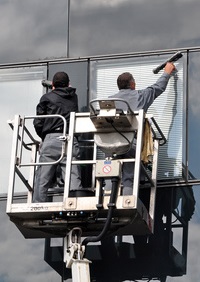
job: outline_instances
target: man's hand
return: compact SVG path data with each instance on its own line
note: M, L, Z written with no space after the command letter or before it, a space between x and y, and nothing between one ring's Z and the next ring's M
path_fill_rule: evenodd
M167 63L164 69L164 72L169 74L170 76L171 74L175 69L176 71L175 65L171 62L167 62Z

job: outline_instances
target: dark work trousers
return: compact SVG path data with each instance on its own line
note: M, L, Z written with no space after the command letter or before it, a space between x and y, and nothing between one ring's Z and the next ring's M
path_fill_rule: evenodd
M124 162L122 168L122 177L123 191L123 195L132 195L133 191L134 172L135 166L135 162ZM136 140L134 139L132 146L128 152L117 157L124 159L135 158L136 150ZM140 174L140 181L144 180L145 179L145 175L143 171L141 169Z
M33 198L33 202L47 202L47 194L48 190L51 186L57 170L57 166L59 165L61 169L62 179L65 179L66 161L66 157L64 157L60 163L55 165L39 165L36 171L36 176L34 188ZM62 142L58 138L62 133L51 133L47 134L42 144L40 151L40 156L39 161L40 163L45 162L52 162L56 161L60 158L61 154L62 146ZM74 190L78 190L82 189L81 178L80 165L72 165L71 170L70 191ZM72 160L77 160L79 157L79 146L76 137L74 137L73 152L72 151L73 156Z
M134 176L135 162L124 162L122 168L122 179L123 191L123 195L132 195L133 191L133 180ZM123 154L118 156L118 158L127 159L131 158L135 158L136 148L136 140L134 140L129 151Z

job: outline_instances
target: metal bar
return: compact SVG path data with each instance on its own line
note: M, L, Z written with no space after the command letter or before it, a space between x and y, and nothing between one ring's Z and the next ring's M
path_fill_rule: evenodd
M33 166L30 169L29 180L28 182L31 188L32 187L34 186L35 172L35 168L37 167ZM32 146L32 152L31 159L32 157L32 162L36 162L37 154L37 146L36 144ZM27 202L30 203L32 202L33 190L32 188L31 192L29 189L28 195Z
M24 118L21 117L21 124L20 122L21 130L21 139L19 143L20 143L19 148L19 158L18 162L20 165L22 158L22 150L23 146L24 134L24 130L25 122Z
M189 55L187 51L186 63L187 61L186 76L186 129L185 133L186 141L186 148L185 152L186 164L186 169L185 167L186 175L186 183L188 180L188 170L189 172L188 165L188 161L189 155L188 151L189 149L188 150L189 144L188 140L189 132L188 134L189 128L188 130L189 119L188 114L189 116L189 111L188 107L189 99L188 95L189 85L189 73L188 75L189 69L188 67L189 63Z
M182 254L184 257L186 262L187 260L187 255L188 239L188 222L186 222L186 223L183 227L183 232L182 247Z
M60 137L63 137L63 140L60 142L66 142L66 140L64 140L66 137L67 126L65 118L63 116L55 114L56 115L50 115L28 116L24 116L24 120L28 119L43 118L53 118L57 117L62 119L63 121L63 135ZM65 154L65 143L64 146L62 146L61 156L60 157L57 161L51 162L44 163L46 162L40 163L39 162L33 163L28 163L22 164L20 159L19 166L21 167L26 166L30 166L47 165L51 165L60 163L60 162L63 158ZM31 137L31 140L34 140L34 138L32 139ZM23 141L22 135L22 143Z
M17 167L15 167L15 170L17 174L25 185L30 192L34 191L33 190L33 188L29 185L28 181L23 175Z
M91 68L90 64L90 60L88 57L87 64L87 105L89 105L90 97L90 79L91 81L90 72L90 68Z
M164 145L166 142L167 141L165 136L164 135L162 131L155 120L153 116L151 119L153 122L156 128L161 136L161 138L159 138L157 137L155 131L152 132L156 135L154 136L154 137L159 140L161 141L162 139L163 143L160 143L160 146Z
M68 0L68 17L67 32L67 56L69 59L69 52L70 42L69 44L70 38L70 0Z
M127 109L131 114L135 114L134 113L131 109L129 104L126 100L119 98L109 98L111 99L106 98L108 99L95 99L91 100L89 104L90 108L93 112L94 114L95 112L95 110L92 104L96 102L103 101L101 100L106 101L110 102L109 101L121 102L125 104L126 104L127 108Z
M71 177L71 164L72 160L73 142L74 137L75 121L75 112L71 112L70 116L69 133L70 138L69 138L68 142L67 151L66 166L65 177L64 194L63 200L65 201L69 194L70 181Z
M16 68L22 66L24 66L23 67L32 65L35 66L40 66L48 64L60 64L62 63L87 61L88 59L93 60L100 60L118 58L140 57L150 56L161 55L167 55L178 51L185 52L199 52L200 50L200 46L196 47L175 48L171 49L148 51L138 52L120 53L112 54L104 55L106 54L95 56L89 56L91 57L85 56L80 57L68 58L48 59L38 60L26 62L21 62L5 64L0 64L0 69L7 68Z
M40 142L34 139L33 137L27 129L25 125L24 130L29 138L30 138L33 143L35 143L39 144ZM25 145L24 146L28 145L24 143ZM27 147L27 149L28 149L28 148Z
M12 122L14 121L8 120L7 122L13 131L14 128ZM27 145L26 143L22 142L24 147L28 150L31 150ZM35 143L36 143L40 144L39 143L37 140L33 139L34 144ZM18 139L21 140L21 136L19 135L18 134ZM26 129L25 130L26 132Z
M148 174L142 162L141 163L141 168L143 169L143 173L144 172L146 177L153 187L155 184L151 178Z
M92 169L92 187L95 187L95 174L96 162L97 150L97 146L94 142L93 153L93 159L94 163Z
M62 146L62 150L60 158L56 161L52 162L40 162L42 163L38 162L34 163L29 163L19 164L20 167L33 166L44 165L42 166L50 165L54 165L60 163L63 158L64 158L65 154L65 151Z
M96 164L96 160L94 159L92 160L72 160L71 164L72 163L73 164ZM135 158L132 158L128 159L118 159L121 163L128 162L135 162Z
M90 282L90 276L89 265L90 261L86 259L81 259L83 260L74 260L72 264L72 277L73 281L78 282Z
M144 116L144 111L142 110L139 111L138 120L138 127L136 145L135 163L134 173L133 190L133 195L137 201L138 202L139 185L140 179L141 158L142 142L143 138L143 134Z
M17 153L18 142L19 126L18 126L20 123L20 117L19 115L15 115L14 122L14 128L12 144L11 160L10 165L9 183L8 186L7 205L6 211L9 212L11 211L11 206L13 199L14 188L15 178L15 172Z

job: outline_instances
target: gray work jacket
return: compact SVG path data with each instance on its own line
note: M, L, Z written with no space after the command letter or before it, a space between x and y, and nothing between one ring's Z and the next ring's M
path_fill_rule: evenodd
M146 113L148 109L156 98L164 92L167 86L170 76L170 75L166 73L162 73L164 74L158 79L156 83L146 88L147 89L139 90L123 89L119 90L119 92L111 96L108 97L111 98L118 98L126 100L129 104L132 111L137 111L143 108ZM126 107L124 103L117 102L117 106L121 109L126 110Z

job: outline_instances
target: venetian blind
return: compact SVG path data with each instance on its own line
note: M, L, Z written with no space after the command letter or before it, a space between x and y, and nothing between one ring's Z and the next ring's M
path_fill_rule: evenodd
M172 76L164 93L156 99L147 112L152 114L155 118L166 138L167 142L165 145L160 147L159 156L158 179L162 180L167 179L182 178L182 151L183 129L183 101L184 85L183 81L184 71L184 55L180 60L175 63L177 70L177 72ZM154 84L159 77L163 72L163 70L156 75L151 71L166 60L165 56L154 57L138 59L117 59L105 61L97 61L93 63L93 68L92 77L93 83L91 91L92 95L91 99L102 98L106 98L110 95L117 93L118 91L116 82L118 75L124 72L131 72L135 78L136 84L136 89L143 89L150 85Z

